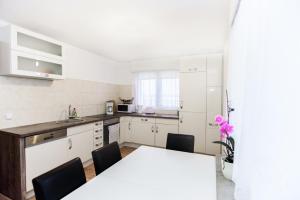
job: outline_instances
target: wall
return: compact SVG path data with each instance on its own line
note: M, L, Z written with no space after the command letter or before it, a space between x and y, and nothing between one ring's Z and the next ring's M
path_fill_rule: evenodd
M126 67L126 64L120 63L70 45L65 44L64 55L64 66L65 80L58 80L52 81L12 77L0 76L0 128L4 128L56 120L65 118L66 111L70 103L77 108L79 115L84 116L104 113L104 102L112 99L118 101L120 94L120 88L125 87L130 83L130 74ZM12 114L12 120L6 120L6 114ZM0 20L0 25L6 25L7 23Z
M300 199L299 187L300 167L299 153L300 149L299 143L300 137L298 128L300 108L299 104L300 100L299 87L300 61L299 57L300 47L300 29L297 25L300 17L299 10L300 2L292 0L283 1L269 0L264 1L258 0L246 1L242 0L239 12L231 31L228 87L230 92L233 105L236 109L232 114L232 122L235 126L236 142L234 172L234 179L236 184L235 193L235 199L244 200L280 200L284 199L293 200Z

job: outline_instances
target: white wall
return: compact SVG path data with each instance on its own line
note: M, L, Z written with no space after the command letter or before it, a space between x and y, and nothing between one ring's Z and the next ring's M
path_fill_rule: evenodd
M104 113L104 109L105 101L110 100L118 101L119 96L128 93L126 89L122 90L131 82L131 74L128 65L108 59L91 52L66 44L63 51L64 59L64 66L65 80L57 80L53 81L11 77L4 76L0 76L0 128L5 128L57 120L64 119L69 103L77 108L79 115L84 116L99 114ZM0 26L9 24L0 19ZM13 115L10 120L6 119L7 114Z
M299 24L300 12L300 2L293 0L280 1L268 0L264 1L258 0L246 1L242 0L240 10L231 32L229 72L228 84L232 102L236 110L232 115L232 122L235 126L237 146L235 154L234 178L236 185L235 199L242 200L293 200L300 199L299 186L300 168L299 147L300 136L298 127L300 108L299 104L300 100L299 86L300 62L299 56L300 48L300 42L299 38L300 32Z

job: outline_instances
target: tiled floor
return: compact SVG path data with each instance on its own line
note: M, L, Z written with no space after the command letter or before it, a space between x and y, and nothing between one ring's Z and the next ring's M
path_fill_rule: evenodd
M233 192L234 186L233 182L229 181L223 177L221 170L220 172L220 167L217 163L217 200L233 200ZM92 165L90 165L85 168L85 172L87 180L88 181L95 177L95 173L94 166ZM135 150L135 148L126 146L122 146L124 147L121 147L121 152L123 158ZM35 200L35 198L33 198L29 200Z

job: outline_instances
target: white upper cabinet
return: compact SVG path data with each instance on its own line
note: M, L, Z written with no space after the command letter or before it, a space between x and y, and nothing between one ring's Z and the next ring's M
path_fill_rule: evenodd
M63 79L63 44L46 36L39 34L33 32L13 25L2 27L0 29L1 58L0 67L0 74L3 75L20 76L44 79Z
M196 56L185 56L180 58L180 72L192 73L195 72L201 72L206 71L207 59L206 61L207 57L206 56L198 55Z
M180 111L197 112L206 112L206 88L207 90L206 83L206 72L197 72L195 73L180 73Z
M222 86L223 76L222 78L223 60L223 56L220 54L215 54L211 55L208 55L207 58L207 86L218 86L218 87Z

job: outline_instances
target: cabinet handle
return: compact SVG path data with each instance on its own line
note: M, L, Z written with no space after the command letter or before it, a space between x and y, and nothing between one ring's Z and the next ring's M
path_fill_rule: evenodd
M69 150L73 149L72 148L72 139L71 138L68 140L69 144Z
M183 101L180 101L180 109L183 109Z
M128 130L131 130L131 123L129 121L128 126Z
M148 121L148 119L145 119L145 121Z
M151 128L152 134L154 131L154 126L152 126Z
M100 137L95 137L96 140L100 139Z
M94 131L97 133L100 131L98 130Z
M217 124L209 123L209 126L213 127L217 127L219 125Z
M180 118L179 122L182 123L183 123L183 118Z
M158 133L158 126L156 126L156 133Z

